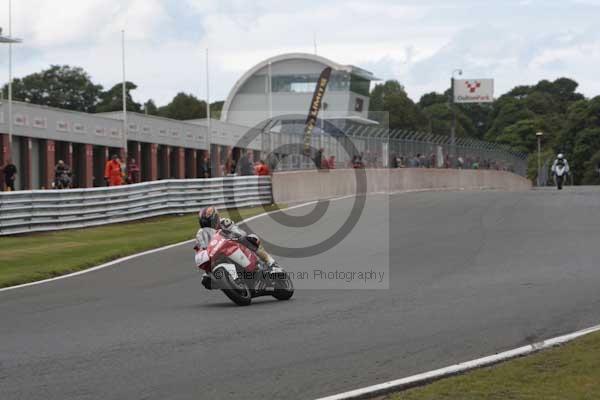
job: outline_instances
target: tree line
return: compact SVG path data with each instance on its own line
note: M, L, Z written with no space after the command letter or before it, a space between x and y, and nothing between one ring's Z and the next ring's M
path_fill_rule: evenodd
M106 91L102 85L93 82L90 76L86 71L79 67L52 65L47 69L13 80L13 99L25 102L81 112L96 113L119 111L123 109L122 94L122 83L116 84ZM143 103L135 102L130 93L138 87L134 82L126 81L126 96L127 110L181 120L206 118L206 102L188 93L180 92L166 105L158 107L153 99L149 99ZM211 117L218 119L223 105L223 101L211 102ZM3 86L3 94L8 92L7 84Z
M544 160L550 159L559 152L564 152L570 161L575 183L580 184L600 184L598 169L600 162L600 96L589 99L577 92L578 83L568 78L560 78L553 81L543 80L534 85L517 86L491 103L481 104L454 104L457 120L456 131L457 137L467 137L505 144L515 151L531 155L529 173L531 178L536 178L536 131L544 132ZM80 67L52 65L46 70L13 80L13 95L15 99L32 103L65 109L92 113L118 111L122 110L122 84L118 83L107 90L93 82L89 74ZM374 86L370 94L370 117L394 129L403 129L449 135L453 118L452 110L449 104L450 88L443 93L432 92L425 94L416 103L410 98L402 85L395 79ZM191 94L179 92L168 104L158 107L151 98L143 103L136 103L130 95L138 86L128 81L126 85L127 110L181 120L206 118L206 103ZM223 101L211 103L211 118L219 118ZM8 92L5 84L3 92Z

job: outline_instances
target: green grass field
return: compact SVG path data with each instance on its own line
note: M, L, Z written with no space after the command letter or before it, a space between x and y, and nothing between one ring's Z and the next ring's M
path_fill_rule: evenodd
M0 237L0 287L6 287L45 279L62 275L92 267L108 261L147 250L183 241L193 238L198 228L198 222L195 214L163 217L128 223L116 224L92 228L67 230L54 232L4 237ZM262 213L264 208L256 208L240 209L241 218L246 218ZM275 210L277 206L265 207L266 211ZM224 210L223 215L228 216Z
M438 381L426 386L405 391L386 397L390 400L536 400L585 400L600 399L600 333L594 333L563 346L543 351L530 356L513 360L494 366L477 370L466 374Z

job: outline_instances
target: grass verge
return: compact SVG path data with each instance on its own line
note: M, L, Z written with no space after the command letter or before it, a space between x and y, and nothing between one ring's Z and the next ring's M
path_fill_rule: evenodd
M199 225L195 213L186 215L162 217L127 223L116 224L99 227L4 237L0 238L0 287L6 287L50 278L78 271L129 255L183 241L192 239ZM277 206L240 209L240 214L243 219L268 211L275 210ZM223 211L222 215L227 216L227 211Z
M594 333L562 346L546 350L526 357L513 360L494 366L476 370L466 374L442 380L423 387L412 389L385 397L390 400L446 400L450 399L471 400L541 400L600 399L600 333Z

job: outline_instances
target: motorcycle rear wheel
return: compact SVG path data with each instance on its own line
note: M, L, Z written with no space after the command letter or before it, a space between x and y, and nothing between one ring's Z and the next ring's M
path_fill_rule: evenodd
M289 300L293 296L294 292L293 284L291 279L286 273L286 277L283 279L279 279L274 283L275 289L273 295L274 298L281 301Z

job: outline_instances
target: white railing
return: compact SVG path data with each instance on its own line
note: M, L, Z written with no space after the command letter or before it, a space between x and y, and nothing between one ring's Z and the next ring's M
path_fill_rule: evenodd
M218 207L244 207L270 204L272 200L271 177L247 176L249 177L236 177L184 180L164 180L117 187L85 189L20 191L0 193L0 236L13 234L95 226L172 214L192 213L207 205L214 205Z

